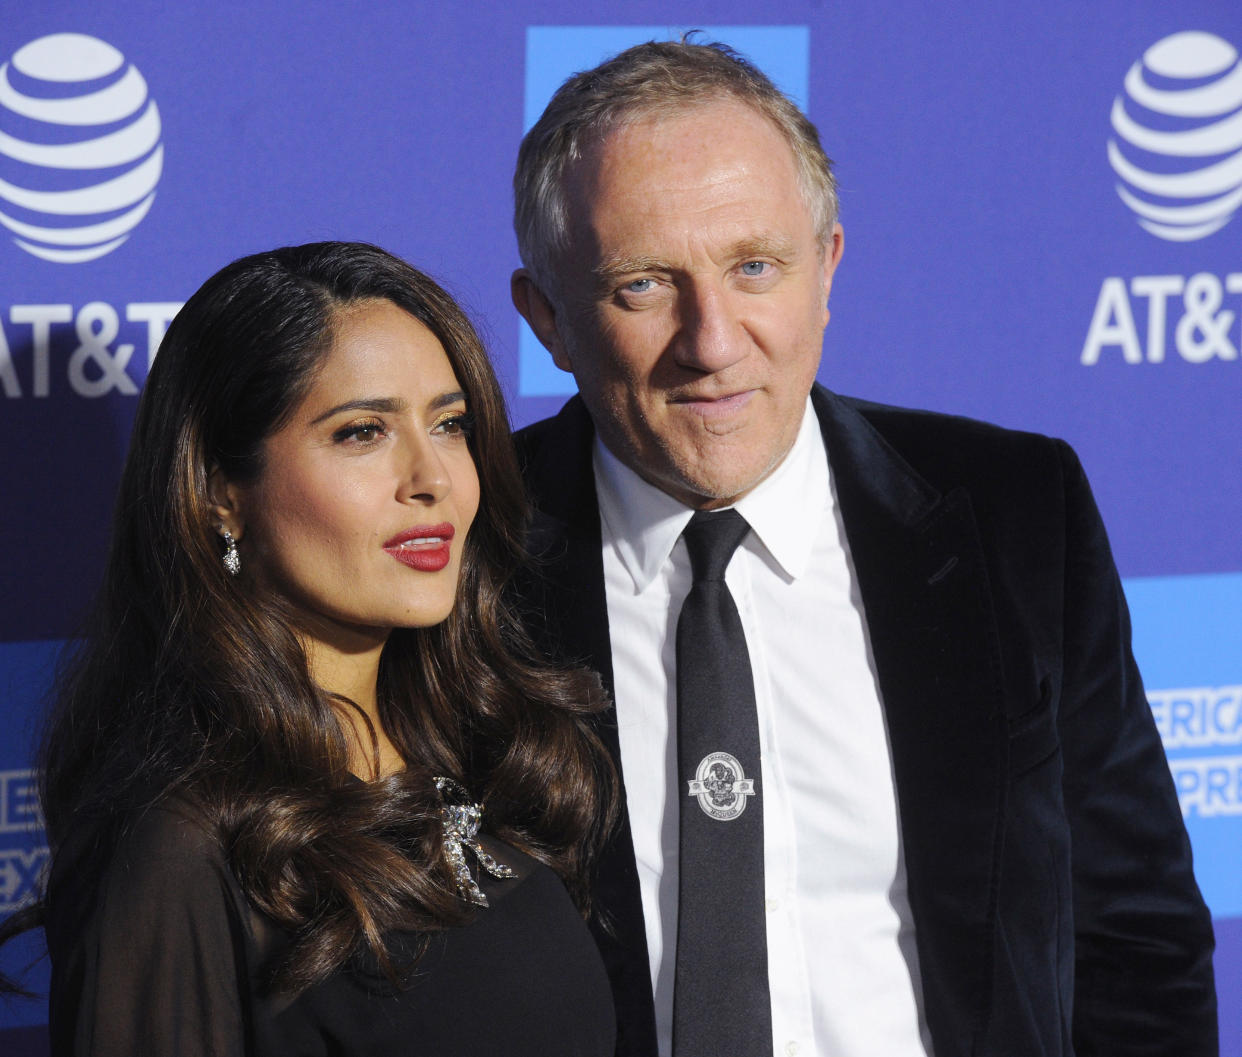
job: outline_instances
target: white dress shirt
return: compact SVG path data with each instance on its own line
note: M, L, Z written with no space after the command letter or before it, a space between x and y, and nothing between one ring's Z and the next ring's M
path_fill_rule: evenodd
M726 581L739 609L753 670L761 747L768 958L775 1054L791 1057L927 1057L930 1053L902 854L890 753L862 603L833 493L822 435L809 401L793 450L769 477L735 505L752 527L727 568ZM641 888L661 1056L670 1055L678 896L678 820L676 759L675 636L677 617L690 584L689 560L680 535L693 512L625 467L597 441L594 455L622 766Z

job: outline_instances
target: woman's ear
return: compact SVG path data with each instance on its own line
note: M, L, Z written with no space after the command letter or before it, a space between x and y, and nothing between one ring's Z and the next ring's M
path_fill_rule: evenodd
M230 533L234 540L241 540L244 534L245 522L242 507L241 489L227 478L219 466L215 464L209 474L208 490L212 511L219 528Z

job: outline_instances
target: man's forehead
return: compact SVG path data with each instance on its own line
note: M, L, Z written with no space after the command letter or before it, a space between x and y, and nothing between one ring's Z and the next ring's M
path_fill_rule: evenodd
M594 166L603 155L620 150L642 149L644 144L661 137L674 127L679 134L717 135L726 132L740 121L766 125L777 137L784 139L783 130L769 115L752 103L730 94L720 94L703 98L637 107L616 116L603 127L585 136L581 143L577 165Z
M700 142L705 148L727 139L738 144L741 130L749 130L752 136L745 140L756 157L787 156L793 172L797 164L793 149L779 125L762 110L733 96L720 96L668 106L648 108L629 113L583 143L577 159L566 168L564 184L571 212L596 202L603 185L615 184L618 171L641 177L647 164L667 163L671 155L677 157L682 168L692 172L706 164L692 147Z

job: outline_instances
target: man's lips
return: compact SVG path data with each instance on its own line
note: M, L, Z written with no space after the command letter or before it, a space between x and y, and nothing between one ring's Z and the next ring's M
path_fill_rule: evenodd
M669 402L708 418L719 417L733 413L745 407L753 396L756 390L749 389L733 393L718 395L699 395L691 393L681 394L673 397Z
M448 565L451 555L451 542L455 533L454 527L447 522L437 524L415 526L394 536L383 544L383 549L402 564L420 571L439 571Z

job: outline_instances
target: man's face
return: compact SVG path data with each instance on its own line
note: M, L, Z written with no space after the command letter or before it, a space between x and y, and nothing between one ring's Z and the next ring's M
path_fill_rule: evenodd
M763 480L792 448L819 362L831 280L843 246L839 225L824 244L800 192L792 151L774 125L743 103L724 99L636 122L607 135L568 174L570 251L547 301L533 293L543 312L525 312L560 367L572 371L604 445L642 477L688 505L702 509L729 505Z

